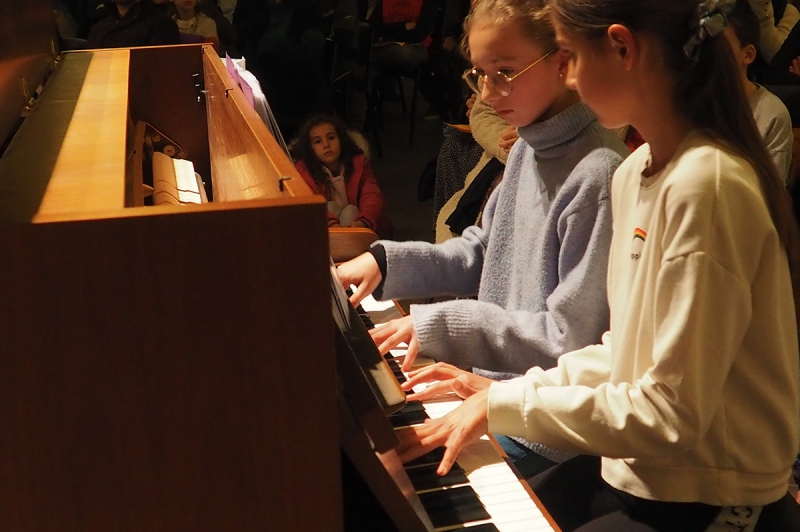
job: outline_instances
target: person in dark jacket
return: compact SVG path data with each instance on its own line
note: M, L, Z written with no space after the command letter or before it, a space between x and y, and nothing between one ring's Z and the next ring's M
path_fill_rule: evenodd
M113 0L113 5L109 6L109 15L92 26L89 32L87 45L91 48L110 48L177 44L181 42L177 24L165 12L149 0Z

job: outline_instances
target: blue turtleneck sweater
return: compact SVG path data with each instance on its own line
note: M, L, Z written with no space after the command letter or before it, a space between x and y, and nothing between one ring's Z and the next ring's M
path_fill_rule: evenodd
M547 120L517 129L520 137L508 156L503 179L488 201L483 214L483 227L470 227L460 236L439 244L380 241L386 253L386 269L382 297L396 299L446 295L467 298L426 305L413 305L410 310L422 354L498 380L519 375L534 366L553 367L561 354L598 342L610 323L606 291L606 275L611 231L610 178L629 150L613 133L600 126L591 110L580 102Z

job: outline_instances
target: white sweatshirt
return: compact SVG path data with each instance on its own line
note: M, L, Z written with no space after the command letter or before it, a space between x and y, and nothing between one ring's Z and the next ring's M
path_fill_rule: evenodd
M601 344L563 355L552 370L531 369L524 377L491 385L489 399L489 432L523 437L561 450L603 455L602 476L613 487L643 498L679 502L700 502L713 505L764 505L785 495L790 469L799 445L800 416L798 340L787 259L766 207L753 167L697 134L689 135L665 169L648 179L641 178L650 156L649 145L642 146L621 165L612 181L613 236L608 274L611 329Z

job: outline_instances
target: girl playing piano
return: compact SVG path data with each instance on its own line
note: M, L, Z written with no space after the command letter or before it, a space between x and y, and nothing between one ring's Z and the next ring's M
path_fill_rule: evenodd
M353 297L354 304L377 287L376 296L389 299L437 296L478 297L411 307L411 315L373 330L373 337L383 354L405 340L410 346L402 369L409 369L417 353L475 371L459 373L477 386L486 386L490 379L516 377L535 364L551 368L562 353L597 342L609 325L605 284L607 257L611 236L610 177L629 151L614 134L600 126L593 112L565 84L569 56L559 48L543 0L480 0L466 24L473 67L464 74L465 81L508 123L517 127L520 138L508 155L503 179L484 207L482 227L468 227L461 236L439 244L380 241L369 252L338 268L344 283L358 285ZM568 456L540 446L504 440L504 447L525 477Z
M560 45L571 55L569 81L607 127L630 123L648 140L615 172L612 196L614 227L608 278L611 326L602 343L563 355L554 369L532 368L525 376L479 390L448 416L416 427L406 441L405 460L442 444L447 448L439 473L448 470L463 444L488 431L524 437L562 450L602 456L602 460L567 461L542 475L534 489L563 530L591 531L735 530L740 531L799 530L797 505L787 496L787 483L798 446L799 377L796 302L800 294L797 228L790 211L788 196L751 118L730 48L722 35L732 0L550 0Z

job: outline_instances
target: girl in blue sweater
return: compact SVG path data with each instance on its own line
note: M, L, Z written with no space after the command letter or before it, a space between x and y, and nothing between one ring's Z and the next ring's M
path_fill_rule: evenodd
M556 45L555 36L543 0L481 0L466 23L472 68L463 75L467 83L511 125L517 126L520 138L509 153L502 183L491 196L484 210L482 227L468 227L461 236L439 244L378 241L369 252L339 267L343 283L357 285L352 299L355 304L372 291L376 298L397 299L447 295L459 298L448 302L412 306L410 315L374 330L373 337L383 354L404 341L410 346L402 369L409 370L417 353L452 365L436 365L435 374L415 377L445 379L441 387L467 385L473 388L487 387L491 380L517 376L533 365L552 367L562 353L597 342L607 328L609 319L605 281L611 235L610 178L629 150L614 134L600 126L595 116L565 84L569 57ZM502 442L512 458L529 457L527 450L510 441ZM523 474L529 475L552 462L536 460L529 468L517 464ZM558 462L567 457L536 445L536 453Z

